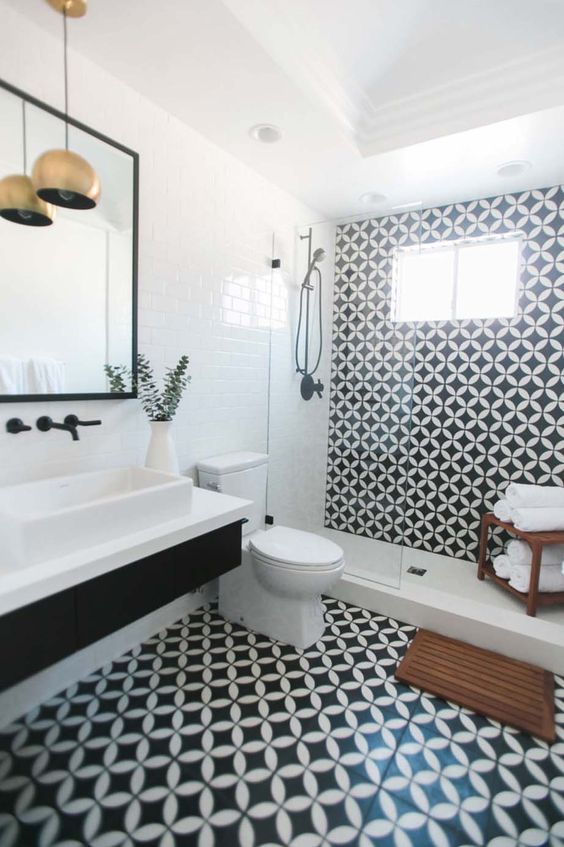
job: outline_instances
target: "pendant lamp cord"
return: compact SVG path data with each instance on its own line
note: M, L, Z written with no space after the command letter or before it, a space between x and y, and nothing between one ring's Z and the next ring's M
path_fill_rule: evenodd
M64 52L64 92L65 114L65 148L67 151L69 146L68 141L69 130L68 129L68 55L67 57L68 45L67 16L66 3L63 9L63 30Z
M27 147L26 124L25 101L22 99L22 123L23 153L23 171L24 175L27 175Z

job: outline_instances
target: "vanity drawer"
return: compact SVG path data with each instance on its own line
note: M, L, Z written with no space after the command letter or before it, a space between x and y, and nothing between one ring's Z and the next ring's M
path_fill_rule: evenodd
M7 688L165 605L239 565L241 560L241 520L190 540L8 613L0 617L0 691Z
M177 552L174 558L174 574L175 592L177 596L181 596L236 567L241 563L241 545L242 535L241 522L237 521L218 530L196 537L185 544L171 549Z
M86 646L150 613L240 564L241 556L241 522L231 524L162 551L77 586L76 591L76 612L79 649Z
M172 601L174 597L173 571L171 565L171 548L76 586L76 597L78 641L79 648L86 646L127 625Z
M11 612L0 617L0 644L2 645L0 667L0 691L49 666L77 650L75 623L74 589L71 588Z

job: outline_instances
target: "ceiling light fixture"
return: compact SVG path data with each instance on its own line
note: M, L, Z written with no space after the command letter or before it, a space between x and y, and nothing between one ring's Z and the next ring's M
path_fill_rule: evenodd
M531 162L524 160L513 160L501 164L497 169L497 173L499 176L504 178L517 176L529 170L532 166Z
M68 52L67 17L82 17L86 12L86 0L47 0L50 6L63 15L64 53L65 142L65 149L47 151L36 160L32 172L32 180L35 190L39 197L50 203L67 208L83 210L90 209L97 205L100 195L100 182L94 169L84 158L68 149Z
M23 173L4 177L0 182L0 216L8 221L28 226L48 226L52 224L55 216L55 208L37 196L30 178L26 175L27 167L27 148L25 103L22 99L22 111Z
M82 17L86 14L87 8L87 0L46 0L52 8L61 13L65 13L69 17Z
M250 128L249 133L252 138L264 144L270 144L278 142L282 137L282 132L278 126L271 124L258 124Z
M386 202L387 198L386 196L380 193L374 191L370 191L364 193L360 195L359 200L362 204L369 207L373 207L381 205Z

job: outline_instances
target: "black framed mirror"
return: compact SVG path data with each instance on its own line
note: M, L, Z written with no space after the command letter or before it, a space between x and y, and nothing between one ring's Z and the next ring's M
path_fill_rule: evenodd
M0 79L0 180L10 175L25 175L30 176L34 162L46 151L65 147L65 120L68 124L68 148L90 162L101 183L99 204L89 210L56 207L52 225L18 225L23 222L0 216L0 402L136 398L138 237L139 157L135 151L75 120ZM120 369L124 376L118 391L106 373L107 364Z

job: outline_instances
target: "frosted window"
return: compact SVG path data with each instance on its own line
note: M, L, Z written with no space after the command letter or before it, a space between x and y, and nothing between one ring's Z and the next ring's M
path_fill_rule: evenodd
M480 244L469 246L461 246L458 251L458 278L455 314L456 319L473 318L510 317L516 314L521 242L516 240L506 240L497 242Z
M455 249L449 249L416 253L400 253L397 296L397 320L410 321L445 320L451 318L454 289Z
M452 243L420 249L408 248L397 252L394 260L392 313L394 321L420 322L438 320L460 320L471 318L514 317L517 307L521 246L520 238L505 238L499 240Z

